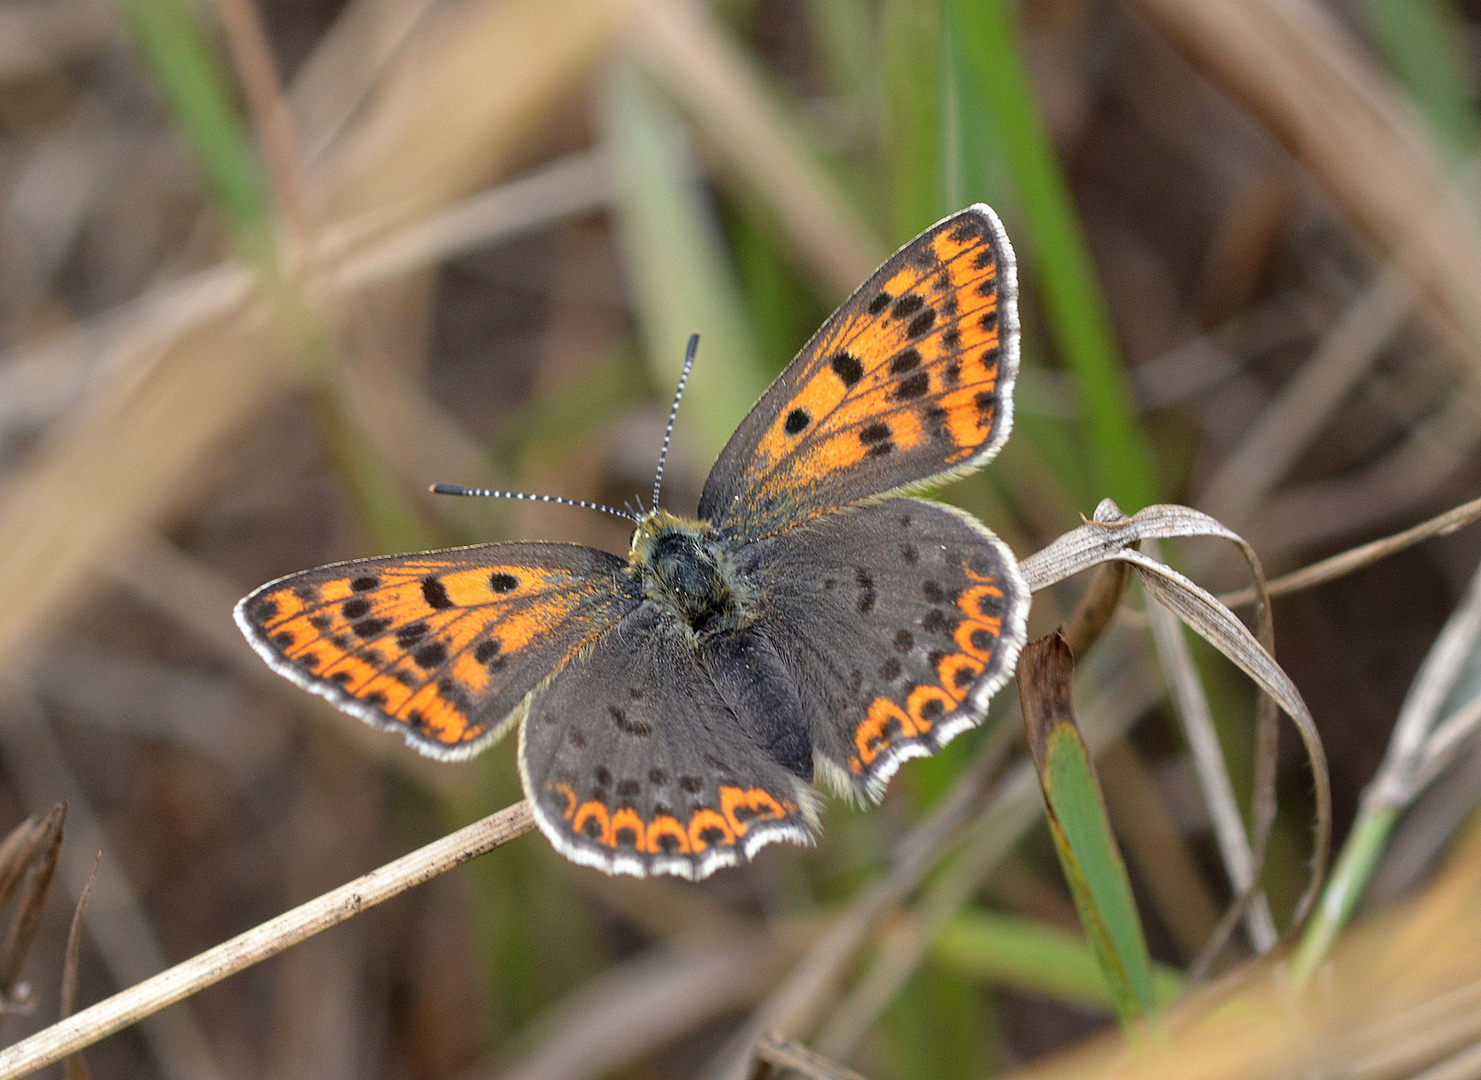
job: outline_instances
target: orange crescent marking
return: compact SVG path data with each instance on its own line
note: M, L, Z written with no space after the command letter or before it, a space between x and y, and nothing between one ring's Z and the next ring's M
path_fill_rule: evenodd
M918 734L913 720L899 705L883 697L877 697L871 702L866 719L855 728L855 742L860 762L866 766L872 763L890 742L890 737L885 731L892 720L897 724L902 734L912 737Z
M749 808L759 820L780 819L786 816L784 809L771 794L760 788L744 789L722 786L719 790L722 811L737 837L742 836L749 830L750 822L741 820L735 812L738 808Z
M633 834L633 842L637 851L646 853L648 849L646 845L647 832L642 819L633 807L621 807L613 812L610 817L611 833L610 847L620 848L619 833L626 829Z
M691 850L690 838L683 825L674 818L666 815L657 815L646 831L647 852L654 854L665 854L666 852L660 841L663 836L673 837L678 846L678 851L683 854L690 854Z
M921 684L913 689L907 699L906 709L916 729L911 735L923 735L934 726L934 721L922 714L927 703L934 700L942 704L942 712L951 712L958 702L949 692L942 687L931 684Z
M987 613L982 602L983 598L1002 599L1003 591L994 584L984 584L965 590L958 598L957 605L969 618L976 619L988 617ZM964 567L969 576L977 580L970 570Z
M735 835L726 818L716 811L707 807L696 810L690 819L689 834L692 852L699 853L711 845L703 837L703 833L712 828L719 828L724 833L724 842L727 846L735 844Z
M953 638L965 653L977 659L987 662L991 661L993 655L991 647L982 648L973 643L972 636L975 631L982 630L991 635L995 643L1002 638L1001 620L994 618L979 621L965 620L958 625Z
M574 832L594 842L611 848L611 824L608 812L604 804L599 801L593 800L582 804L575 812L572 822L572 828ZM589 836L584 828L588 820L597 820L601 828L600 835L595 837Z
M942 687L959 702L965 698L966 691L962 688L963 684L959 680L959 676L962 671L970 671L974 680L984 669L983 663L971 657L960 654L949 654L940 661L937 668L937 674ZM972 679L964 685L970 687Z
M562 815L565 820L571 821L576 809L576 797L572 788L564 782L547 782L547 788L564 797L567 803L566 808Z

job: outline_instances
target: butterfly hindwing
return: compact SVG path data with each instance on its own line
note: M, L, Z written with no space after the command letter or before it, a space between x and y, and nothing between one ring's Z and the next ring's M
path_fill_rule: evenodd
M980 203L942 221L897 252L831 316L743 421L719 457L705 485L698 512L725 534L744 540L760 539L857 500L977 466L996 452L1011 427L1011 393L1019 356L1014 253L995 214Z
M614 625L641 597L623 572L625 561L602 551L571 544L507 543L353 561L291 575L263 586L237 605L236 619L253 646L278 672L374 725L402 732L410 745L434 757L464 757L502 735L532 689Z
M801 780L764 753L715 685L688 631L652 605L643 605L533 697L521 732L520 773L542 830L558 850L575 861L607 871L638 875L663 872L698 880L719 867L746 860L763 844L784 839L810 843L812 824L811 792Z
M909 498L890 498L822 518L744 549L741 557L767 596L767 610L757 625L788 666L811 720L814 758L821 773L834 787L877 800L901 760L936 752L958 733L980 722L989 699L1011 674L1024 637L1029 592L1007 547L970 516L951 507Z

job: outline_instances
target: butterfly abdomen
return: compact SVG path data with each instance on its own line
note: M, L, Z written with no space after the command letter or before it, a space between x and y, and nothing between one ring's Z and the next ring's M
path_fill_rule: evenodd
M807 782L813 780L813 750L808 717L793 680L771 642L753 628L714 636L701 649L707 671L725 702L762 749L775 761Z

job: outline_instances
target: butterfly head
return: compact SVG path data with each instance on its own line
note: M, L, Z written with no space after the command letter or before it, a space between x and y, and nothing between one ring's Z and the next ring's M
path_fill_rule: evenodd
M707 522L681 517L662 510L652 510L641 519L632 537L630 559L633 573L638 577L649 600L687 625L695 633L704 635L742 628L752 622L750 592L736 570L726 548L717 539L713 527Z

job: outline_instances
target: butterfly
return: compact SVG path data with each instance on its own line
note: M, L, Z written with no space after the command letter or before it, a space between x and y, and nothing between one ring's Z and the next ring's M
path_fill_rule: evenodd
M1014 254L995 212L980 203L942 220L894 254L831 316L741 422L708 475L694 519L657 508L638 516L626 557L575 544L512 542L346 562L290 575L260 587L236 606L236 619L254 648L282 675L433 757L455 759L477 753L517 726L519 773L540 830L570 860L611 873L676 875L697 880L780 839L810 844L817 831L816 779L845 798L878 801L902 761L934 752L983 718L988 701L1012 673L1025 633L1029 593L1009 547L966 512L907 494L978 467L995 454L1009 433L1019 344Z

